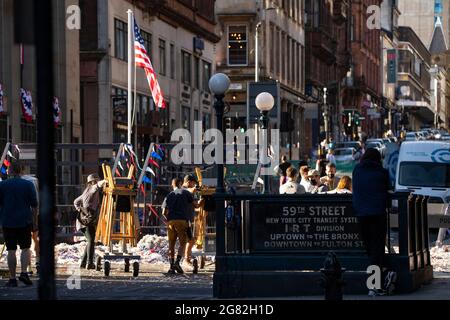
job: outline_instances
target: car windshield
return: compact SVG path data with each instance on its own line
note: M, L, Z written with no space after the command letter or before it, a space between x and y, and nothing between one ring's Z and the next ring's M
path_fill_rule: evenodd
M403 162L400 164L399 175L399 184L403 186L420 187L429 187L450 188L450 163L422 162Z
M352 150L350 149L343 149L341 150L335 150L334 154L336 155L334 156L350 155L352 154Z

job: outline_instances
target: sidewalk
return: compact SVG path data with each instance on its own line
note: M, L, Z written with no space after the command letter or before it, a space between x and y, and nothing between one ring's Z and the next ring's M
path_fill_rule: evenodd
M177 299L198 300L213 299L212 282L213 270L211 266L207 271L202 270L195 276L186 268L187 274L181 275L169 276L165 274L166 266L160 265L156 266L145 266L137 278L133 278L130 273L125 273L117 267L112 269L111 276L106 279L101 272L82 270L81 274L80 289L68 289L67 284L70 273L68 267L58 267L56 285L58 299L89 300L106 300L110 299L131 300L155 300L162 299L173 300ZM425 286L413 293L409 294L373 298L365 295L354 295L344 296L344 300L450 300L450 273L440 273L436 272L434 281L429 285ZM0 300L30 300L37 299L37 288L38 280L36 276L31 276L35 284L31 287L26 287L20 283L18 288L4 288L5 278L2 272L3 277L0 281ZM266 300L323 300L323 296L304 296L284 298L280 297L269 298Z

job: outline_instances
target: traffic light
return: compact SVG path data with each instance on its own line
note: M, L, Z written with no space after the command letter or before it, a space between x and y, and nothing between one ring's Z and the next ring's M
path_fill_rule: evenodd
M225 125L225 129L233 129L233 122L231 117L227 117L223 119L225 120L225 122L224 127Z
M354 118L355 120L355 125L358 126L360 125L360 121L359 114L355 114Z

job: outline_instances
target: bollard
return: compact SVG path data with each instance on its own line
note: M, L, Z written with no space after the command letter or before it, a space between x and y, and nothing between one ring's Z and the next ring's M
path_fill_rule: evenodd
M346 284L343 280L343 273L345 272L345 268L341 268L340 264L335 253L333 252L329 252L324 262L324 268L320 269L322 276L320 283L325 290L325 300L333 300L335 301L343 299L342 287Z

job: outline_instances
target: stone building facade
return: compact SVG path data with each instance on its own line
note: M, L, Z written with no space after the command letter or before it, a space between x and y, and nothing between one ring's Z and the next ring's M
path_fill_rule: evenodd
M305 127L305 110L303 105L305 101L304 88L305 35L304 30L304 0L280 0L270 1L266 0L244 1L216 1L217 33L221 35L221 41L217 44L216 61L217 71L229 75L232 83L230 90L226 98L230 105L230 110L226 117L230 118L229 123L233 128L246 127L248 83L255 81L255 34L258 29L258 60L259 82L272 81L280 85L280 94L281 114L280 118L273 121L271 125L280 128L289 123L286 133L281 131L280 152L292 159L298 159L309 153L312 146L307 140L307 127Z
M137 129L133 130L133 143L140 157L144 157L147 149L151 142L169 142L172 130L179 128L192 129L194 120L203 121L204 128L213 127L213 98L209 92L208 80L215 71L215 44L220 39L214 32L214 0L204 0L200 1L186 0L138 1L112 0L91 1L81 0L82 11L86 12L85 18L86 26L80 37L81 102L84 113L84 142L112 143L127 142L127 107L126 103L127 87L127 9L133 10L136 21L140 28L148 54L155 70L167 108L159 110L155 107L144 70L139 68L136 71L136 120ZM111 156L100 152L98 156L106 158Z

